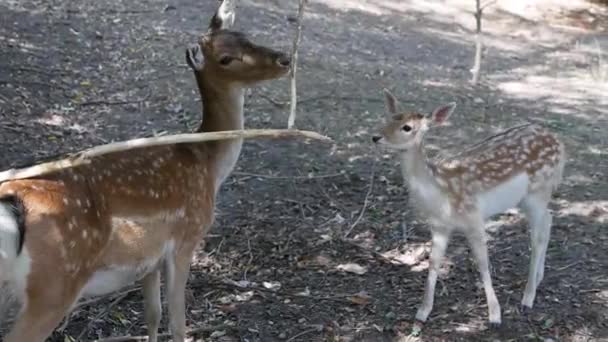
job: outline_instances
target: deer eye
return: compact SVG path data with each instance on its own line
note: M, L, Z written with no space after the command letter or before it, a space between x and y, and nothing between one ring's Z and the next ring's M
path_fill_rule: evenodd
M402 128L402 130L406 132L410 132L412 129L412 127L408 125L404 125Z
M234 62L234 58L229 56L222 56L219 61L220 65L226 66L230 64L233 60Z

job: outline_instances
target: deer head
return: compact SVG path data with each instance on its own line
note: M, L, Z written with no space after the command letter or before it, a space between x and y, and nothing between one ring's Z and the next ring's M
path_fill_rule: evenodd
M187 49L186 54L187 63L195 72L204 74L206 78L230 83L235 82L242 83L246 85L261 81L277 78L287 73L291 65L291 58L284 53L252 43L243 33L230 30L235 20L235 0L224 0L211 20L207 33L203 34L196 46Z
M391 116L390 120L381 131L381 135L377 135L372 138L373 142L393 150L408 150L415 146L420 145L427 130L434 125L440 125L447 121L453 112L456 106L454 102L437 107L429 116L414 112L400 112L398 109L398 101L392 93L386 89L384 90L386 105L386 110Z

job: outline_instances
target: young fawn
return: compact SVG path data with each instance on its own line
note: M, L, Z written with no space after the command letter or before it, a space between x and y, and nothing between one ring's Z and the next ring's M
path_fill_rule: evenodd
M77 301L84 296L108 294L142 278L146 322L150 341L156 341L161 316L160 273L165 272L170 325L174 342L184 342L186 331L184 293L193 251L212 226L216 194L221 184L232 170L240 154L242 138L202 143L161 146L111 154L97 158L88 164L42 177L4 182L0 186L0 283L8 283L23 306L10 333L3 338L5 342L44 341ZM234 19L234 4L232 0L224 0L213 18L208 32L202 36L198 46L187 51L187 62L194 71L203 103L203 121L198 131L203 132L243 129L244 87L287 74L291 59L284 54L252 43L241 33L228 30Z
M378 136L373 136L373 142L399 153L402 173L409 186L411 200L430 221L432 236L432 248L428 275L423 301L416 314L416 320L426 321L433 307L434 293L439 268L451 234L455 229L464 233L476 258L487 299L490 324L501 324L501 310L493 288L490 273L484 223L489 217L514 207L521 207L529 222L531 231L531 255L528 279L522 302L523 306L532 308L537 288L543 277L546 250L548 245L552 220L548 207L552 193L561 180L565 159L564 145L553 135L533 123L513 127L480 142L446 160L436 163L427 160L423 142L424 136L429 127L444 123L455 109L455 103L440 106L429 116L417 113L398 112L396 98L385 89L387 110L393 117Z

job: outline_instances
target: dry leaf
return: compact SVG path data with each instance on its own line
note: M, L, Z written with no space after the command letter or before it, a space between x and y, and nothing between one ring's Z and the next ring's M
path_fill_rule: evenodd
M343 271L356 274L361 275L365 274L367 272L367 268L355 263L348 263L346 264L341 264L337 266L337 269Z
M281 283L279 282L263 282L262 284L264 288L275 291L276 290L280 289L281 285Z
M402 253L398 248L382 253L382 256L388 259L391 263L396 264L402 264L412 266L417 264L421 261L424 260L429 252L429 248L423 244L417 246L413 246Z
M362 291L348 298L353 304L362 305L366 305L370 303L371 297L364 291Z
M296 293L296 295L301 296L310 296L311 293L309 288L307 287L304 289L306 290Z
M226 332L222 330L218 331L214 331L210 336L212 338L216 338L221 337L227 334L226 333Z
M254 291L247 291L249 292L244 292L240 294L235 296L236 301L249 301L254 295Z
M328 257L323 255L319 255L315 258L315 262L320 266L327 266L331 263L331 259Z

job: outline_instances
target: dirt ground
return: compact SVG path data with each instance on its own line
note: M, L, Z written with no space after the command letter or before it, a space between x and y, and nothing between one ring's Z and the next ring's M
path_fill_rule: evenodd
M555 0L500 1L485 12L486 43L480 84L474 87L468 82L474 54L472 0L313 0L306 13L299 74L300 101L297 128L320 131L336 140L334 145L292 139L247 141L237 168L220 193L216 225L194 261L188 285L188 323L197 341L593 341L608 340L608 13L607 7L575 0L559 5ZM217 1L104 0L0 0L0 163L1 169L115 140L192 130L200 119L200 104L193 76L185 64L184 51L203 32ZM369 139L385 118L380 88L389 87L401 100L404 108L428 112L441 103L456 101L458 106L449 126L431 132L427 145L432 154L449 153L496 130L527 120L542 122L565 140L569 154L564 181L553 199L554 224L547 256L547 269L532 312L525 314L518 308L526 281L529 255L527 225L517 210L497 217L488 224L494 285L503 311L503 327L491 330L486 323L487 309L475 264L463 239L457 235L450 244L431 317L418 337L410 335L426 277L429 236L425 221L407 206L407 192L393 157L372 147ZM140 292L130 288L118 294L81 304L73 313L65 330L53 334L51 341L86 341L115 336L146 335ZM241 0L235 27L248 33L254 41L289 51L295 28L296 1ZM248 128L284 128L287 121L288 80L282 79L252 89L246 102ZM362 266L360 274L340 270L348 262ZM166 309L161 331L167 332Z

